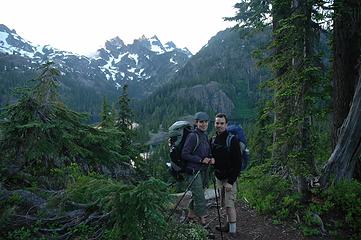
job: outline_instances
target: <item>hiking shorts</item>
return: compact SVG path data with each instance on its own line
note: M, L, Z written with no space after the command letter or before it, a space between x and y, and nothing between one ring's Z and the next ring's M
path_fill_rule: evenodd
M218 194L220 194L220 199L221 205L222 207L231 208L235 208L235 202L237 190L237 186L236 182L233 184L232 189L231 191L226 191L224 187L223 186L227 181L227 179L223 180L216 179L217 183L217 186Z

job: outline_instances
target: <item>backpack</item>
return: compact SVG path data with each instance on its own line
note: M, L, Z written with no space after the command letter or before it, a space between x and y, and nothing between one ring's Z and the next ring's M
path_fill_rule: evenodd
M246 137L243 128L238 124L231 124L227 126L228 135L226 139L226 145L227 149L230 149L231 142L233 137L235 137L239 141L242 159L242 162L241 171L243 171L248 167L250 159L250 153L248 147Z
M177 180L184 180L183 174L185 171L186 166L186 162L181 156L182 150L187 137L190 133L195 132L193 125L187 121L177 121L169 127L169 136L168 140L170 155L170 164L168 164L171 175ZM198 148L199 144L199 137L197 133L196 135L197 139L195 149L194 147L193 152Z

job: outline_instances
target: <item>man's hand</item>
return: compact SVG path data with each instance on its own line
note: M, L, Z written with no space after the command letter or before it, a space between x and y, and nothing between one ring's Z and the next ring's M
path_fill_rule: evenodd
M213 158L209 158L207 157L203 159L202 162L204 164L214 164L215 163L215 159Z
M232 185L227 182L223 184L223 188L224 187L226 191L231 191L233 186L234 185Z

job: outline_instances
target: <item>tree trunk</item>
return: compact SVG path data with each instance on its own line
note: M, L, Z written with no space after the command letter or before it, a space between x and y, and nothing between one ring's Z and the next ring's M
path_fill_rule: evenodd
M275 48L272 50L274 51L273 55L276 56L283 53L284 49L287 47L285 42L281 40L282 36L278 36L278 34L274 34L280 29L280 21L284 20L290 16L291 8L291 0L282 2L283 1L273 3L272 12L273 20L272 24L273 28L273 42L277 43ZM273 142L272 147L271 158L275 161L280 161L287 159L287 153L290 147L286 144L281 145L277 143L284 130L279 127L273 131ZM285 109L279 110L281 109L274 108L274 112L273 121L275 124L282 123L287 119L286 113L290 112L288 105ZM275 77L276 81L278 81L277 85L281 87L282 83L281 76L285 74L287 70L288 64L292 63L287 63L282 66L278 66L274 69L275 73ZM282 102L286 102L286 104L291 101L279 99L278 95L280 91L277 86L274 90L274 95L273 99L275 107L284 103Z
M304 170L298 172L300 176L297 176L297 188L302 197L301 200L307 202L311 196L307 180L307 176L316 174L316 165L314 159L314 148L312 142L312 135L311 131L312 123L312 118L310 115L311 110L313 107L312 102L307 99L311 91L313 84L317 81L313 75L306 75L300 83L301 87L301 92L295 105L297 116L304 118L299 124L298 129L300 141L296 147L301 152L305 153L303 157L298 160L302 161L301 165L305 166ZM295 59L295 68L301 71L308 66L314 67L320 65L316 60L315 55L317 55L315 51L315 45L319 40L319 36L317 33L318 29L313 29L312 25L313 23L311 15L313 1L308 1L294 0L293 2L295 10L304 16L304 20L301 20L300 25L300 29L302 26L303 37L299 44L299 48L302 49L302 56L299 56L299 59Z
M334 149L338 140L340 128L348 114L353 96L358 77L357 65L360 59L361 47L361 17L360 10L361 4L360 0L335 0L334 4L335 8L334 19L333 44L333 109L332 144L333 149Z
M361 80L359 79L353 99L351 107L349 112L340 130L340 135L334 150L325 166L324 165L323 174L321 178L321 184L325 187L329 185L333 179L330 177L335 177L334 181L339 181L343 179L351 179L354 174L356 162L359 161L358 155L361 149Z

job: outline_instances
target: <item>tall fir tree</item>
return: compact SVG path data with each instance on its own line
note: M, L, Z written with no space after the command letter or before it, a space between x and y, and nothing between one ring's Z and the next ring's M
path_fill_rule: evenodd
M118 105L119 109L115 124L115 128L124 135L120 141L120 146L122 154L128 156L128 160L131 164L136 165L140 165L142 160L139 153L140 152L139 148L134 141L135 135L135 130L133 129L134 119L134 115L132 110L130 106L130 99L128 96L128 86L124 85L122 89L122 94L119 98Z
M20 92L21 97L17 103L8 106L2 111L0 127L2 134L0 145L2 154L0 158L2 163L8 166L8 170L15 169L27 171L34 173L41 174L48 171L55 166L60 166L66 163L74 160L75 156L87 154L88 150L81 146L79 143L89 129L81 123L85 119L85 115L80 114L70 110L58 99L57 89L59 85L55 77L59 76L59 71L52 67L52 63L47 63L42 66L40 70L40 75L36 79L32 80L33 87L21 89Z
M107 100L105 96L103 99L103 102L101 114L101 121L99 125L100 127L107 128L114 127L115 123L114 114L114 112Z
M119 103L119 110L118 117L116 121L116 127L120 130L125 133L129 133L131 135L128 137L131 137L133 120L134 115L130 107L130 100L128 96L128 86L124 85L122 89L122 94L119 98L118 105Z
M245 10L246 14L240 11L238 15L232 19L239 21L242 27L263 27L270 21L265 21L265 16L270 13L272 17L272 33L273 37L270 47L270 54L264 62L268 64L273 71L273 79L266 84L269 89L273 91L271 109L274 117L273 128L272 160L280 165L282 171L286 170L291 177L297 176L297 187L301 193L305 193L306 184L305 182L306 176L317 174L314 162L314 155L312 130L312 117L315 112L317 99L315 97L322 90L325 78L322 71L320 56L317 50L320 28L317 23L315 7L317 1L270 0L272 1L263 1L258 4L254 3L258 1L242 1L235 6Z

